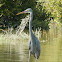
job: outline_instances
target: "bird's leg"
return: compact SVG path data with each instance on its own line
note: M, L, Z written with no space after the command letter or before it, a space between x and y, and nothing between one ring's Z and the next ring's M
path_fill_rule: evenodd
M36 61L37 62L37 55L35 53Z
M29 57L28 62L30 62L30 58L31 54L29 50Z
M37 56L36 58L36 62L37 62Z

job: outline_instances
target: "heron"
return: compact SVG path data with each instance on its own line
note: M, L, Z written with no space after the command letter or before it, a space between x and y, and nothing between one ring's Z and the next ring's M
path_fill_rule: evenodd
M29 52L29 57L28 62L30 62L30 57L32 53L36 59L36 62L37 62L38 57L39 59L40 53L41 48L40 43L37 37L33 34L32 30L32 26L33 14L33 10L30 8L29 8L25 10L16 14L17 15L24 13L29 13L30 14L29 23L29 30L30 38L28 42Z

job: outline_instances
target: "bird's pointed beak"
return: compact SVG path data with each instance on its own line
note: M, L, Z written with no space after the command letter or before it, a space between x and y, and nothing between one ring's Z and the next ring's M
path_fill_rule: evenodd
M18 15L24 13L24 11L20 12L15 15Z

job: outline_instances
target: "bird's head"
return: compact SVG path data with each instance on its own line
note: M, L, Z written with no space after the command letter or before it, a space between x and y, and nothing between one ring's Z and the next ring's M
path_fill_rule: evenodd
M17 15L24 13L31 13L33 11L31 10L33 9L29 8L25 10L16 14Z

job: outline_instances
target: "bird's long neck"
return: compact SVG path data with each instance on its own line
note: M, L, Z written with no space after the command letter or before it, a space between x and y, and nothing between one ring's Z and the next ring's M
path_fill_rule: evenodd
M29 30L30 36L31 36L33 32L32 31L32 22L33 16L33 12L31 12L30 15L29 26Z

